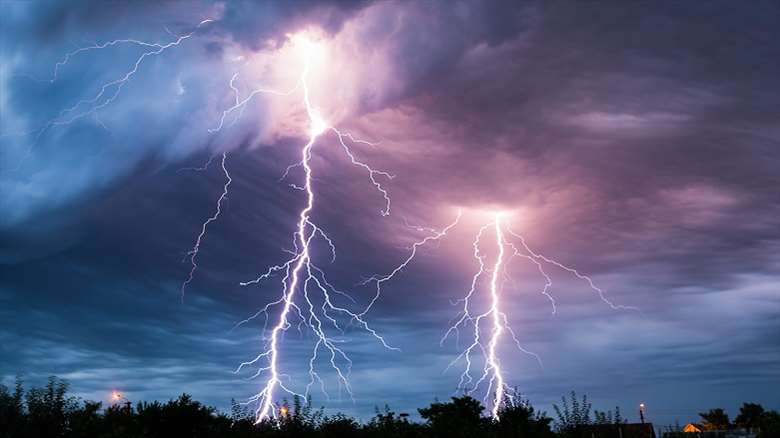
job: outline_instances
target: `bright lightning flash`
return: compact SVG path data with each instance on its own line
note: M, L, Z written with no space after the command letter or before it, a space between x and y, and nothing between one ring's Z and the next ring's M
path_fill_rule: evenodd
M328 281L323 270L313 263L311 246L319 239L328 245L333 260L336 254L334 243L312 217L316 199L313 184L312 151L319 138L328 132L334 133L351 163L365 171L371 183L384 198L385 205L380 214L390 214L390 197L378 178L392 179L392 174L374 169L357 159L349 146L350 143L371 144L358 140L330 125L310 100L309 78L316 60L323 57L323 48L302 34L291 36L291 42L304 61L297 88L302 89L303 102L309 122L308 140L300 149L300 161L286 169L285 177L292 168L299 167L304 170L303 186L291 185L305 193L306 202L298 217L290 258L282 264L269 267L266 272L253 280L241 283L242 286L256 284L280 274L282 290L279 298L268 304L251 317L239 323L239 325L265 314L267 325L271 308L278 308L278 315L265 344L265 348L252 360L240 364L236 372L250 366L258 367L253 377L263 377L266 383L257 394L249 399L249 403L257 403L256 418L257 423L285 414L283 408L279 408L277 391L307 397L313 384L318 384L323 393L328 397L324 381L316 369L320 353L324 353L331 368L338 378L339 388L353 396L348 378L353 364L339 344L345 341L331 335L332 330L343 335L345 324L355 324L365 330L386 348L395 350L363 318L368 309L358 312L354 312L337 303L334 294L355 301ZM299 331L303 325L313 334L316 341L309 362L309 381L302 394L291 389L287 382L289 377L281 372L281 337L297 321ZM258 89L242 101L236 98L236 105L224 111L217 130L223 126L225 117L240 109L256 94L265 93L288 95L296 90L282 93ZM191 254L193 273L196 266L194 260L202 233ZM215 220L220 210L218 201L216 214L204 223L203 232L210 221ZM192 280L190 276L183 286Z
M470 393L476 391L483 386L487 387L483 402L490 406L493 419L498 420L504 403L513 403L512 397L506 390L508 385L503 374L499 352L502 335L508 333L519 350L534 357L541 364L541 360L538 355L523 348L509 322L509 318L502 308L502 292L504 280L508 278L507 269L513 257L521 257L533 263L546 282L541 293L550 300L552 313L556 314L556 303L549 291L552 286L551 276L545 271L545 265L551 265L568 272L585 281L604 303L615 309L638 310L637 308L617 305L606 298L603 290L595 286L591 278L552 259L531 250L522 236L512 231L506 223L506 213L493 213L493 220L480 228L472 244L474 257L479 268L472 278L469 289L464 297L454 303L462 306L452 325L445 333L441 341L442 345L450 336L455 335L457 339L464 328L472 333L471 342L449 365L447 370L462 359L466 366L460 377L458 388ZM483 277L489 276L487 288L489 290L487 310L477 312L475 300ZM483 248L483 241L488 234L492 234L497 253L492 263L488 265L488 256ZM480 353L483 357L481 370L474 374L476 357ZM519 245L510 240L510 237L519 240Z

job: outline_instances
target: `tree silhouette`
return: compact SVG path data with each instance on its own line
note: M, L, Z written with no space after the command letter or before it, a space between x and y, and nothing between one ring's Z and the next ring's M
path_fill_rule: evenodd
M21 378L17 376L14 393L10 393L5 386L0 385L0 438L6 438L18 435L24 427L25 416L23 403L24 395Z
M761 421L765 411L763 407L759 404L751 403L744 403L740 409L740 412L735 419L735 424L739 427L749 429L756 429L760 427Z
M99 402L94 402L86 401L82 408L72 411L69 417L69 422L70 436L87 437L95 437L100 436L101 429L104 417L100 413L103 404Z
M612 424L617 425L627 423L622 417L620 412L620 408L616 405L614 413L610 410L604 412L602 411L594 410L594 424L601 425L608 425Z
M760 429L759 438L765 438L776 437L780 436L780 414L776 411L772 410L763 413L760 423L759 427Z
M422 418L426 420L434 437L470 437L477 436L479 431L489 421L482 417L484 408L479 401L469 396L452 397L450 402L434 402L427 408L417 409Z
M318 427L323 417L323 409L315 410L312 408L311 399L307 399L305 405L299 396L293 397L293 407L291 409L287 401L284 401L280 407L281 414L278 423L278 428L283 432L295 436L304 436L312 434Z
M428 436L423 431L423 426L415 423L408 422L408 414L401 414L397 415L386 405L383 411L379 411L379 407L375 408L376 415L363 428L364 436L383 438L402 438L421 437Z
M320 435L324 438L357 438L361 436L359 423L353 419L342 414L337 414L333 416L325 418L321 423L319 429Z
M76 399L67 396L68 384L52 375L44 388L33 388L25 394L25 402L27 410L28 427L34 436L59 437L63 436L66 429L66 419L71 410L76 409Z
M516 392L506 397L502 407L499 412L499 420L495 425L498 436L502 437L523 438L528 437L541 438L554 436L553 435L550 425L554 419L547 416L545 412L535 412L535 410L528 401L524 399Z
M561 397L562 403L561 408L556 404L552 404L558 418L556 425L556 431L563 435L573 436L577 436L584 427L591 424L590 411L591 413L591 404L587 400L587 396L583 395L582 400L578 402L575 391L571 391L568 403L565 397Z
M106 406L100 403L80 400L68 395L68 383L52 376L44 387L33 387L25 391L20 377L12 391L0 384L0 438L308 438L463 438L467 437L492 438L590 438L595 432L617 429L611 425L624 423L617 408L613 411L593 411L594 420L591 416L591 405L585 396L578 399L574 391L555 408L558 417L555 431L551 430L552 419L543 412L538 412L516 392L508 393L501 407L497 421L486 416L485 409L479 401L469 396L455 397L445 402L436 401L418 410L425 423L410 421L408 413L397 414L387 406L365 424L344 414L324 415L324 408L314 409L310 399L293 398L292 403L284 401L278 406L279 418L255 424L254 414L247 407L233 401L229 413L222 413L184 394L166 402L140 402L134 406L129 402ZM758 438L780 437L780 415L775 411L766 411L759 405L745 402L737 419L737 424L758 431ZM729 426L728 416L721 408L701 414L709 429L725 429ZM632 428L624 428L622 433L628 433Z
M730 426L730 422L727 413L721 408L714 409L711 409L707 412L699 414L703 421L703 427L707 430L728 430Z

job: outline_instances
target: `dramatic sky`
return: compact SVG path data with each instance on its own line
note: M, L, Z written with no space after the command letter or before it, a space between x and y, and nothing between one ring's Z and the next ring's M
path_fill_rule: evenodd
M330 402L315 390L313 403L368 418L376 404L407 412L454 393L463 363L444 371L460 350L453 340L438 344L476 268L470 241L492 210L511 210L510 223L538 251L590 275L615 303L641 308L641 312L610 309L583 281L550 267L559 310L553 315L535 267L516 258L502 292L504 307L523 346L541 356L543 366L505 342L500 345L507 381L544 409L570 389L589 395L599 410L620 406L633 420L638 402L646 402L650 420L663 425L693 419L699 411L751 401L780 409L780 11L776 2L267 2L57 2L1 0L0 5L0 149L0 381L8 385L19 372L34 384L53 374L69 379L78 396L101 400L115 387L134 400L171 398L184 391L220 408L253 395L263 383L233 369L262 350L262 320L231 328L279 295L279 279L246 288L239 285L287 258L303 194L289 185L302 182L300 168L280 182L284 169L296 161L308 132L299 89L288 96L258 95L214 133L223 111L259 87L289 92L302 69L287 36L303 30L319 42L324 54L311 73L311 100L331 124L379 145L354 144L356 157L396 176L383 182L393 200L390 216L380 215L384 202L359 167L352 167L332 134L321 137L312 155L317 203L312 214L338 247L334 264L320 240L313 251L334 285L351 292L357 310L373 297L373 289L357 284L369 274L391 270L428 231L406 225L442 228L463 208L463 220L442 242L422 247L413 263L388 284L365 320L402 352L389 351L355 327L339 338L354 362L351 379L355 402L339 396L334 373L322 373L332 393ZM282 340L282 367L298 390L306 383L311 334L291 329ZM199 268L181 300L179 289L190 268L185 258L226 183L219 161L223 152L233 181L218 220L210 223L198 256ZM122 38L164 45L192 35L159 54L141 55L159 48L125 41L92 51L73 51ZM101 88L133 72L125 83Z

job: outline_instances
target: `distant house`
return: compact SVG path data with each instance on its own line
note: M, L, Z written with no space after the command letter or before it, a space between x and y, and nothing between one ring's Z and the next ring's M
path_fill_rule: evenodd
M688 423L683 427L681 432L663 432L663 438L757 438L757 433L744 429L720 430L706 430L702 425L695 423Z
M689 433L703 432L703 428L701 425L694 423L688 423L683 427L682 432Z
M583 428L580 437L583 438L655 438L655 432L652 423L626 423L622 424L591 425Z

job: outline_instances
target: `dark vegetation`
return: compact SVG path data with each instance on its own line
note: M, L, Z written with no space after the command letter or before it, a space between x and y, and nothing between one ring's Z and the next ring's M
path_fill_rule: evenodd
M118 403L106 406L99 402L85 401L68 395L68 383L52 376L46 386L25 389L20 378L12 390L0 384L0 438L218 438L274 438L301 437L342 438L374 437L381 438L410 437L454 438L467 437L509 437L570 438L591 437L594 430L609 430L625 423L618 408L606 412L592 411L586 396L578 400L573 391L569 399L563 398L561 406L555 405L557 420L537 411L526 401L518 397L506 403L498 422L490 419L481 403L469 396L453 397L450 401L434 403L418 411L424 422L409 421L408 414L397 414L388 408L378 409L370 421L362 423L343 414L325 415L322 408L317 409L297 398L283 405L286 414L278 421L255 424L251 413L244 407L234 402L230 413L224 413L194 400L186 394L167 402ZM764 411L760 405L745 404L732 426L723 410L713 410L702 415L705 424L715 427L747 427L762 430L762 437L777 436L779 417L776 411Z
M735 429L742 429L761 432L760 436L773 437L780 437L780 413L774 410L766 411L760 404L748 403L744 403L735 419L733 423L729 420L728 414L721 408L713 409L699 414L702 420L700 424L703 431L713 431L718 430L723 431Z

